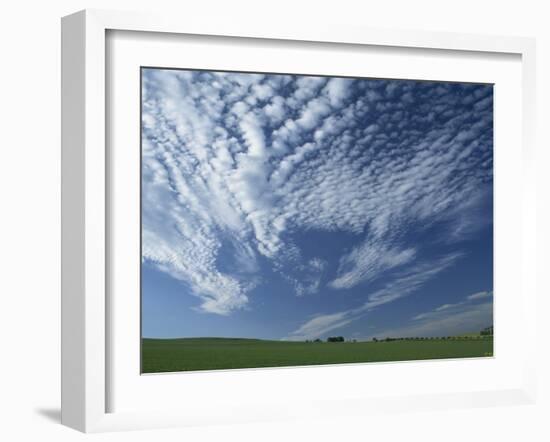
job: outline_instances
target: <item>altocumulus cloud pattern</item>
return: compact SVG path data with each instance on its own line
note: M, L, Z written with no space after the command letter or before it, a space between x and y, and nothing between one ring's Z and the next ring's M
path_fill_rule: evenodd
M227 316L250 308L255 292L276 277L285 282L292 296L311 297L323 292L334 299L319 314L306 315L300 325L287 332L289 340L312 337L349 324L373 310L419 291L429 281L468 258L468 244L493 221L487 210L492 201L493 115L493 89L491 85L399 80L356 79L290 75L211 72L143 68L142 77L142 262L183 283L187 292L197 298L199 311ZM321 232L326 240L326 253L306 254L308 233ZM416 323L458 309L462 312L477 299L463 301L416 319ZM360 289L362 294L339 304L347 292Z

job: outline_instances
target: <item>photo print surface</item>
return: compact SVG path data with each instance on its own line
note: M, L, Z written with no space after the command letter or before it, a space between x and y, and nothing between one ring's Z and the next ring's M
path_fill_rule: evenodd
M142 67L141 74L141 373L482 357L493 356L493 86L489 84L169 69Z

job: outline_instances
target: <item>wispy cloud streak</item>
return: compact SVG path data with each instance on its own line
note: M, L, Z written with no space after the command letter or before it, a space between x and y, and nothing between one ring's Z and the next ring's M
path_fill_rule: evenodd
M416 315L411 319L410 323L398 328L382 330L376 335L379 337L420 337L451 336L465 333L478 332L484 328L493 325L493 312L492 291L483 291L468 296L461 301L453 304L445 304L437 307L430 311Z
M369 294L365 303L355 308L339 312L335 314L317 315L303 324L286 338L293 340L301 340L317 338L322 336L332 330L340 328L360 319L371 310L409 295L419 290L431 279L454 264L462 256L458 253L446 256L435 262L429 262L418 264L399 273L392 282L388 283L381 289Z

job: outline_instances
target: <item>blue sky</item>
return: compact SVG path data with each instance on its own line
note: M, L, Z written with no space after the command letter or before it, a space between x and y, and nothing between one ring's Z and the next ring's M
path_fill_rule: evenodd
M489 85L401 80L357 79L292 75L235 73L142 68L142 332L145 337L223 336L299 340L339 335L360 340L390 336L440 336L480 330L493 322L493 86Z

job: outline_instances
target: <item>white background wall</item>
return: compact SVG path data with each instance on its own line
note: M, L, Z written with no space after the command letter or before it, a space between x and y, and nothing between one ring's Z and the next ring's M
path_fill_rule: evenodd
M420 29L533 36L538 39L538 130L540 188L548 186L549 140L546 128L549 121L550 39L550 13L543 8L546 2L526 0L510 2L473 0L450 1L434 0L337 1L259 0L201 1L133 0L62 0L46 1L20 0L3 3L0 15L0 123L0 337L0 439L7 441L36 440L76 441L89 437L103 441L148 441L152 439L200 441L350 440L412 440L433 441L523 440L527 441L550 440L549 325L545 313L550 307L547 297L541 295L540 312L540 401L535 406L411 413L398 415L382 415L362 419L342 419L319 422L293 422L178 430L167 430L86 436L59 425L60 247L60 17L85 7L131 10L168 10L178 14L225 15L244 14L252 20L277 21L283 26L288 21L322 21L390 28ZM539 194L539 248L540 295L550 293L548 281L542 281L548 257L548 190Z

